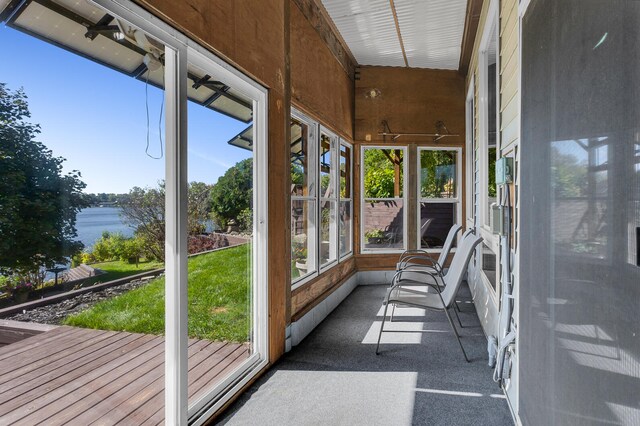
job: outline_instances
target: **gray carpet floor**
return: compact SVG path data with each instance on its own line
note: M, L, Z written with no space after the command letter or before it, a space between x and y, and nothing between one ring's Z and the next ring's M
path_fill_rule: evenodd
M360 286L302 342L286 355L218 419L221 424L237 425L512 425L513 421L504 395L491 378L492 371L487 365L486 341L472 302L461 303L462 341L472 362L466 363L443 313L410 308L398 308L389 328L405 331L396 333L383 333L380 355L375 356L375 345L382 317L382 304L386 286ZM468 287L464 286L459 295L459 300L469 299ZM428 332L410 332L421 329Z

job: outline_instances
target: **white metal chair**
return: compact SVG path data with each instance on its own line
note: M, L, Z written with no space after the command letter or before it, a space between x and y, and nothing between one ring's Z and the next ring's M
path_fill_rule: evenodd
M455 298L472 255L477 245L481 242L482 238L471 233L466 233L453 258L448 273L444 275L432 269L408 267L396 273L384 301L385 308L376 348L376 354L379 354L380 341L383 332L393 330L384 330L384 325L386 320L389 304L414 307L444 312L450 324L462 351L466 361L469 361L456 328L451 318L448 310L454 306ZM425 287L425 290L432 289L432 293L405 287L407 286ZM408 273L413 277L422 276L421 280L402 278L402 275ZM454 315L458 315L454 308Z
M453 245L453 242L457 234L462 228L460 224L455 224L450 229L447 236L437 261L434 261L432 257L424 250L408 250L402 253L396 268L396 272L409 266L424 266L433 268L439 271L443 271L444 265Z
M396 272L410 267L427 268L443 275L447 273L445 266L447 258L450 253L456 236L462 228L460 224L455 224L450 229L437 261L434 261L432 257L425 250L407 250L401 255L396 267ZM463 234L462 239L473 231L470 229ZM393 321L395 310L395 305L391 314L391 321ZM455 302L456 309L461 312L457 302Z

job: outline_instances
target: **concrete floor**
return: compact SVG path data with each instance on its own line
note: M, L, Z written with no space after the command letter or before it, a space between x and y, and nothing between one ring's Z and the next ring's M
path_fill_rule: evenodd
M461 319L465 327L461 332L463 343L472 362L466 363L443 313L410 308L396 308L396 318L388 327L406 331L429 330L425 332L384 333L380 355L375 356L375 345L382 317L382 302L387 286L358 286L345 301L298 346L289 353L238 400L219 420L222 424L237 425L512 425L513 421L504 395L491 378L492 370L487 366L486 341L472 302L461 303ZM470 298L465 285L461 291L459 300Z

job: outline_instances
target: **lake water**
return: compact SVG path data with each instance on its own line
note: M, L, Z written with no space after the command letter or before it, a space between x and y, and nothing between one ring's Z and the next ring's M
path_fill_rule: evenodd
M90 249L96 241L101 237L103 232L107 231L111 233L120 233L127 237L133 236L134 229L124 223L120 217L121 209L112 207L91 207L83 209L77 214L76 221L77 239L81 241L85 246L85 250Z

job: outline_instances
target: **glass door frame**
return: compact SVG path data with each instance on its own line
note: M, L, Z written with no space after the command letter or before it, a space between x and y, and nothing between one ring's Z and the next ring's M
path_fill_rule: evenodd
M165 270L165 424L202 424L268 364L268 251L267 247L268 215L267 89L246 76L152 14L128 0L91 0L99 7L139 28L165 45L165 159L165 207L166 213ZM254 198L252 273L253 354L221 383L189 407L188 401L187 266L187 198L188 179L187 170L187 61L216 73L220 79L253 100L254 122L254 166L253 170Z

